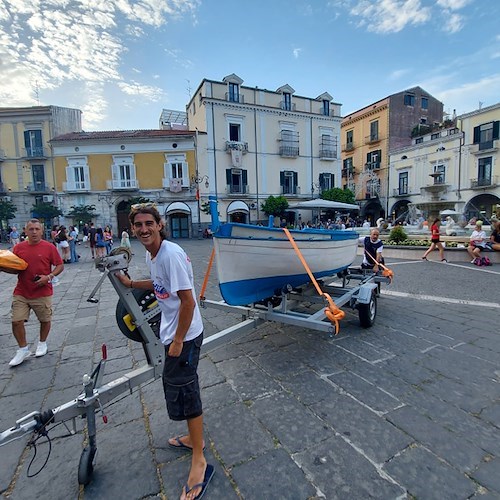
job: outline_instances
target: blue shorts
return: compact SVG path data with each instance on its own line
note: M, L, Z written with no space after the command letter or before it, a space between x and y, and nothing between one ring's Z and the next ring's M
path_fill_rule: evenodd
M172 357L168 355L169 346L165 346L165 363L162 377L167 409L170 419L177 421L192 419L202 415L202 406L197 371L201 347L203 340L203 332L197 337L190 341L184 342L182 351L180 357Z

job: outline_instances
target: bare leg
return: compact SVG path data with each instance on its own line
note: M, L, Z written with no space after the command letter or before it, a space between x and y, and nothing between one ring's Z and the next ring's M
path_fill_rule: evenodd
M187 421L190 439L193 449L191 467L187 483L188 487L190 488L199 483L203 482L207 463L203 453L203 417L201 414L200 416ZM186 495L184 489L181 496L181 500L192 500L201 492L201 488L195 488Z
M428 254L432 252L436 247L435 243L431 243L430 247L429 248L424 254L423 258L426 258Z
M12 328L13 334L20 348L28 346L27 345L26 336L26 332L24 324L24 321L18 321L16 322L12 322Z
M441 242L440 241L437 245L441 261L442 260L444 260L444 250L443 246Z
M51 322L41 322L40 325L40 340L41 342L45 342L49 334L51 326Z

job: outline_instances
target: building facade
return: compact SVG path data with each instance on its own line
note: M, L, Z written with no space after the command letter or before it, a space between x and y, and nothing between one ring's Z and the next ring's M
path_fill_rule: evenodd
M56 137L51 141L54 157L54 168L56 179L57 203L65 216L76 206L94 205L96 216L94 220L97 226L110 225L117 236L125 229L129 229L128 215L131 203L141 198L154 202L165 217L167 233L171 239L193 237L193 232L200 228L199 189L205 188L198 186L196 142L200 141L203 161L204 135L184 130L148 130L70 133ZM62 223L72 223L70 219L62 219ZM73 221L78 224L84 221Z
M410 89L391 95L344 117L341 124L342 186L352 190L361 208L361 216L367 218L373 223L380 217L389 217L390 211L391 186L389 162L389 154L392 150L411 145L412 135L443 122L443 104L418 86Z
M326 92L315 98L299 97L291 86L284 85L274 91L244 86L241 78L233 73L219 81L205 79L201 82L187 106L188 129L207 132L206 163L199 162L200 175L206 179L211 195L217 198L221 221L252 223L268 218L261 210L261 204L270 196L285 196L290 203L303 199L317 197L324 190L340 186L340 157L338 144L341 118L341 105L333 102L332 96ZM290 223L295 214L289 213Z
M437 217L442 210L451 210L463 215L468 220L475 216L489 221L493 215L500 219L499 148L500 103L459 116L452 127L436 127L428 133L415 137L411 146L392 150L390 157L390 190L392 194L390 201L392 217L415 219L417 212L427 219Z
M51 138L64 133L81 131L81 110L54 106L36 106L21 108L0 108L0 197L11 202L16 205L17 211L11 223L21 228L34 212L33 207L42 202L53 203L56 197L56 184L55 161L50 144Z

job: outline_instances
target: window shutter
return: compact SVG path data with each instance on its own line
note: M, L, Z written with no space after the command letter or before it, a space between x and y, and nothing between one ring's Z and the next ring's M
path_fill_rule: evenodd
M280 186L284 186L284 173L282 170L280 173Z
M371 152L367 153L367 155L366 162L369 163L371 162Z
M330 187L333 188L334 188L335 184L334 178L334 174L332 172L331 177L331 182Z
M119 165L115 164L113 164L112 167L112 179L115 181L120 179L120 170Z
M75 168L67 166L69 167L66 167L66 181L69 183L73 184L75 181L74 173L74 169Z
M90 174L89 167L88 165L84 165L83 168L84 177L85 189L90 189Z
M480 142L480 127L478 126L473 128L473 143L476 144Z
M226 183L227 185L231 185L232 176L231 171L231 169L226 169Z
M500 121L494 121L493 124L493 140L499 139L499 129Z
M322 172L319 176L319 184L321 189L324 189L324 175Z
M188 173L188 163L186 162L182 162L182 186L185 187L189 187L190 183Z
M25 146L27 149L30 148L31 144L30 143L30 136L29 131L24 131L24 138Z
M130 166L130 171L131 179L134 180L136 179L136 168L134 163L131 163Z
M242 170L242 181L244 186L245 186L249 183L248 182L247 170Z
M293 190L293 194L297 194L298 186L298 174L297 172L293 172L293 179L294 183Z

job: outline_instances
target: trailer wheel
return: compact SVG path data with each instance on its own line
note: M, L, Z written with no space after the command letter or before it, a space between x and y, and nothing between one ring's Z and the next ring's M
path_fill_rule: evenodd
M138 342L144 342L141 335L137 328L130 330L130 315L121 300L117 302L115 317L120 330L128 339ZM146 312L152 306L156 305L157 300L153 291L137 289L133 289L132 292L142 312ZM161 313L159 312L155 316L148 321L148 322L156 337L159 337L159 332L161 317Z
M358 304L358 312L359 316L360 326L364 328L370 328L374 323L377 311L377 300L375 294L373 293L368 304Z
M78 480L79 484L86 486L90 483L93 473L94 464L94 460L97 449L96 447L86 447L82 452L79 463L78 472Z

